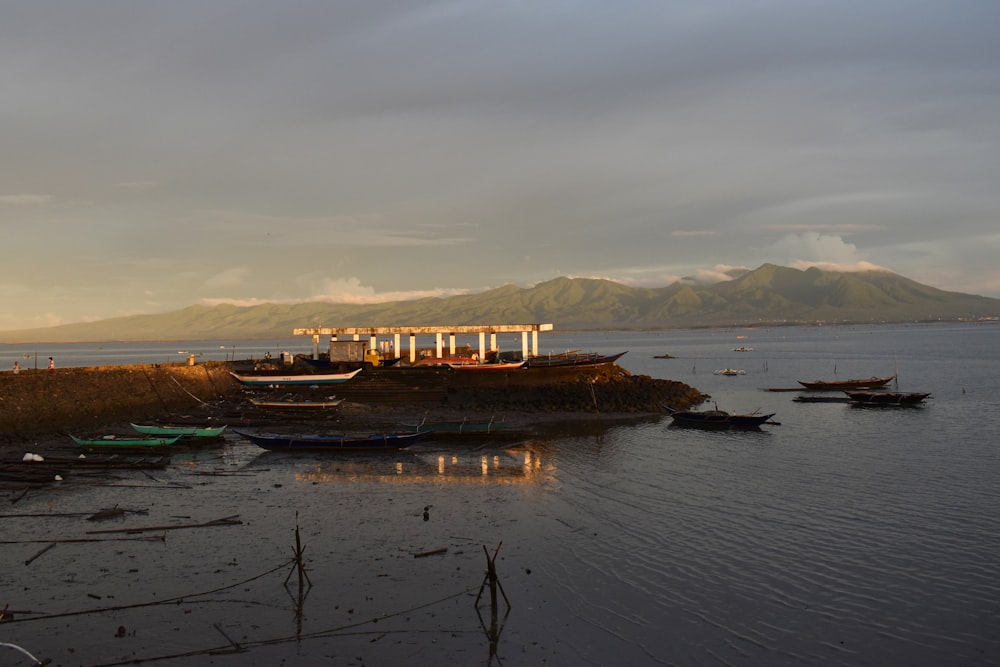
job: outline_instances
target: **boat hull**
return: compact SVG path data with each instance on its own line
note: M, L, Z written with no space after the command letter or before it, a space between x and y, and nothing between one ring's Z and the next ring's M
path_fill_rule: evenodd
M669 412L673 420L672 425L687 427L722 430L758 429L762 425L770 421L775 413L767 414L731 414L721 410L689 411L677 410L664 405L663 407Z
M79 446L95 448L125 448L129 449L165 447L175 444L182 436L178 435L167 437L138 437L116 436L105 436L98 438L80 438L71 434L70 438Z
M324 374L272 375L243 375L231 372L232 376L240 383L247 386L299 385L304 386L324 384L333 384L345 382L353 378L363 370L359 368L346 373Z
M279 435L266 435L233 430L234 432L262 448L272 451L297 451L339 453L357 453L401 450L413 444L422 437L424 433L383 434L364 436Z
M890 382L895 376L883 377L885 378L874 377L866 379L853 379L842 381L815 381L809 382L797 380L798 383L809 390L839 391L873 389L882 387Z
M850 391L852 392L845 392L852 401L859 404L868 405L883 405L887 406L900 405L916 405L922 403L931 393L908 392Z
M145 425L132 423L131 426L137 432L145 436L164 437L180 436L184 438L217 438L222 436L227 427L226 425L216 426L216 427L172 425Z

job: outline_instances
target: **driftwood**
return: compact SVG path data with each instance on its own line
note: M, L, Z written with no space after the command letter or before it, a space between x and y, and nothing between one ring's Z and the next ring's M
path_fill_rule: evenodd
M210 527L232 525L242 525L242 522L237 519L238 515L234 515L199 524L192 524L170 525L129 528L87 531L88 534L125 533L127 534L144 532L173 530L191 528Z
M447 547L427 551L413 554L414 558L419 558L434 555L446 553L448 551Z
M56 546L55 542L52 542L25 561L25 566L29 565L36 559L42 555Z

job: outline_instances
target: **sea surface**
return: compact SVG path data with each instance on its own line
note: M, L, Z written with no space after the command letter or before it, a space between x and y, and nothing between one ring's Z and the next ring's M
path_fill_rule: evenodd
M673 427L667 415L627 422L562 424L546 437L510 442L480 441L422 446L404 455L343 460L265 453L234 434L209 449L177 456L169 469L30 494L0 511L0 604L53 617L0 625L0 638L64 665L126 664L140 658L170 665L322 664L327 665L1000 665L1000 325L992 323L805 327L652 332L556 332L541 335L542 351L628 352L618 363L631 373L683 381L712 396L704 408L773 413L775 423L752 432L714 432ZM311 350L306 340L239 343L56 345L36 350L63 366L179 361L181 349L219 359ZM84 537L96 526L48 514L114 506L149 510L123 520L122 527L198 522L238 515L242 525L170 531L158 542L62 543L26 564L53 537ZM795 403L797 380L865 378L896 374L899 390L932 392L922 408L859 408L841 403ZM287 565L298 524L311 586L304 597ZM487 554L494 555L501 592L494 618L483 591ZM172 604L61 617L53 614L174 598ZM5 345L0 358L37 352ZM734 378L713 373L727 366L747 371ZM21 664L0 648L0 664ZM520 349L514 337L500 347Z

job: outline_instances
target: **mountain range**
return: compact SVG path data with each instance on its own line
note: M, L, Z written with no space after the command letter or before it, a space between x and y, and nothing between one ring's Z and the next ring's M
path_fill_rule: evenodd
M811 268L804 270L766 264L754 270L732 270L730 280L709 284L686 279L662 288L634 288L607 280L559 277L525 289L510 285L473 294L360 305L312 301L294 304L193 306L163 314L138 315L36 329L0 332L0 343L181 340L239 340L289 338L295 328L553 323L555 330L680 328L809 324L884 323L944 320L994 319L1000 317L1000 299L940 290L887 271L837 272Z

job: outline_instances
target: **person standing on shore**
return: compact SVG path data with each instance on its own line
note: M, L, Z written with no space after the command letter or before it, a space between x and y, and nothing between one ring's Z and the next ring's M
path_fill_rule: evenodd
M54 358L50 356L48 359L48 370L49 372L53 372L55 371L55 367Z
M19 373L21 369L19 361L15 361L13 365L12 373L17 374Z

